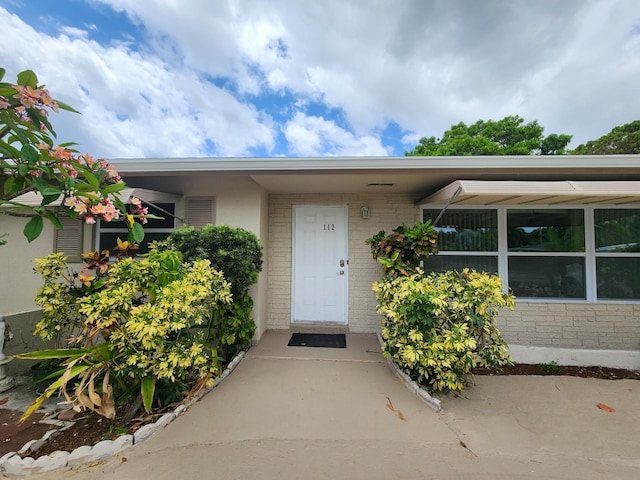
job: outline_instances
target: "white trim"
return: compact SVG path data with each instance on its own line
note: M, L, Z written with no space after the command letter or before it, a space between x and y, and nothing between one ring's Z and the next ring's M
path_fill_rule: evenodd
M559 365L574 366L599 366L613 368L619 368L636 370L640 369L640 351L636 350L601 350L560 348L528 346L509 344L509 352L516 363L536 364L544 363L547 364L554 362Z
M536 170L541 169L556 170L566 168L601 168L605 164L607 169L620 168L639 168L640 155L612 155L588 156L558 155L560 156L498 156L428 157L331 157L261 158L222 158L218 157L198 158L191 157L179 158L114 159L110 161L120 173L188 172L195 171L271 172L278 171L284 172L335 171L353 170L360 171L377 171L420 170L427 171L444 169L448 171L471 168L483 171L494 169L513 169Z

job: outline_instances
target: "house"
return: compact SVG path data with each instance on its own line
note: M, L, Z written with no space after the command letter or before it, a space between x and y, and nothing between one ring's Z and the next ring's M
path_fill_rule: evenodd
M499 273L517 296L516 310L500 313L499 325L517 361L587 364L640 368L640 155L613 156L415 157L240 158L167 158L114 160L114 164L130 188L123 196L134 195L162 209L165 220L146 229L147 238L160 238L183 223L199 226L208 223L228 224L255 232L264 248L264 268L253 290L256 342L267 329L332 328L354 332L378 332L380 321L371 284L380 277L380 270L364 241L378 231L437 217L442 252L427 262L427 270L468 267ZM33 259L57 249L76 257L80 251L111 247L119 232L110 225L93 228L76 223L56 233L51 227L31 245L21 238L22 219L2 217L2 231L11 233L8 244L0 248L3 269L1 313L32 322L34 305L31 300L40 280L31 273Z

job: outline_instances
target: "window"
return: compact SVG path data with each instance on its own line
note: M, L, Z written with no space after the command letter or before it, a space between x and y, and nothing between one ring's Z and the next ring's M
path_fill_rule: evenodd
M438 241L438 247L440 254L429 259L428 269L435 271L458 270L467 267L482 271L494 273L498 271L498 230L497 213L495 209L456 209L446 211L440 219L435 229L439 232ZM423 212L423 221L437 218L441 210L425 210Z
M521 298L532 298L582 300L640 300L640 208L566 207L549 207L539 208L507 206L448 208L435 227L440 233L438 243L440 253L430 258L425 266L429 271L458 270L467 267L482 271L499 273L515 295ZM423 220L436 217L441 212L439 208L423 208Z
M594 209L595 248L597 287L597 297L604 299L640 299L640 209Z
M516 296L556 298L586 298L585 267L584 211L580 209L507 209L507 220L508 270L509 285Z
M155 219L149 219L148 223L144 226L145 237L137 252L139 254L148 252L150 241L164 240L175 227L175 203L153 203L161 209L157 209L150 205L145 205L149 208L149 213L163 218ZM98 222L97 234L98 242L97 250L108 250L113 252L117 245L117 239L126 240L128 231L122 222Z

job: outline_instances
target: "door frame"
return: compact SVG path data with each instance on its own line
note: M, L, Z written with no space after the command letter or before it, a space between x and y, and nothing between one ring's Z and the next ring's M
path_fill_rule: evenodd
M291 238L291 287L290 292L291 296L290 325L316 324L342 326L347 326L349 323L348 315L349 311L349 263L348 259L349 251L349 212L348 205L344 204L292 204L291 217L292 221ZM296 303L295 261L296 251L296 210L299 208L328 208L341 208L343 212L344 224L345 229L344 236L344 252L346 265L344 279L344 322L322 321L295 321Z

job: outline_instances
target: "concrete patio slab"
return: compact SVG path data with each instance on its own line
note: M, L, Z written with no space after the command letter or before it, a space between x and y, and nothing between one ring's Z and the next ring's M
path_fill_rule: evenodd
M434 412L399 381L381 357L375 336L347 335L347 350L285 346L290 334L268 332L224 382L164 429L145 442L107 461L30 478L93 480L225 478L292 479L547 479L640 479L639 432L640 383L636 381L610 381L557 377L477 377L476 384L458 397L443 397L443 415ZM610 413L598 409L596 403L606 403L617 410Z

